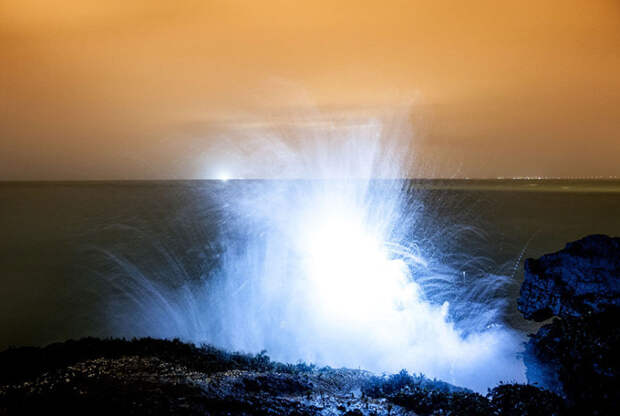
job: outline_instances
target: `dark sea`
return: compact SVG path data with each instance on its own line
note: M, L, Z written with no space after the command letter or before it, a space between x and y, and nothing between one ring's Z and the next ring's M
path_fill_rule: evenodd
M173 262L188 276L207 279L211 268L217 267L218 234L226 225L226 220L219 215L214 196L224 189L239 186L236 182L190 181L165 182L22 182L0 183L0 350L12 345L40 345L56 341L90 335L112 335L102 314L108 297L118 295L112 288L106 288L105 274L109 270L101 254L117 254L142 265L142 271L157 267L162 262ZM484 258L491 272L508 275L515 281L507 314L516 313L516 298L525 258L538 256L561 249L568 242L596 233L620 236L620 181L558 180L427 180L411 182L411 192L422 194L427 207L425 213L441 220L433 222L447 228L468 226L476 230L477 237L469 241L455 238L451 247L466 257ZM172 275L171 284L179 284Z

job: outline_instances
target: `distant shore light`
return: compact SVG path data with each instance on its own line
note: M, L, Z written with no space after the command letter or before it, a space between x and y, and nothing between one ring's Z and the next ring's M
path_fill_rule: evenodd
M231 179L231 176L229 172L225 171L221 171L217 173L216 178L218 180L225 182Z

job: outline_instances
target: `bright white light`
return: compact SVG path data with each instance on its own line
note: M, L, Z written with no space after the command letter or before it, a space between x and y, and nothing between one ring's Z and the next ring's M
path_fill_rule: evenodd
M395 310L403 301L408 289L408 275L406 266L401 260L389 258L389 254L378 238L365 230L363 222L353 213L342 215L332 213L318 219L315 223L310 222L307 230L302 237L305 243L304 252L305 269L313 291L321 296L321 311L335 319L359 322L383 318L386 311Z
M269 167L281 178L311 178L303 181L235 181L235 186L217 187L223 211L219 241L225 249L218 258L219 269L207 279L192 279L201 285L175 296L151 296L162 314L152 322L168 322L175 315L180 334L192 334L191 339L235 350L258 352L266 348L274 359L291 362L302 360L322 365L362 368L378 372L396 372L404 368L483 392L500 381L525 381L524 366L517 354L522 341L514 332L494 324L495 306L487 288L503 280L482 275L468 287L462 285L461 271L440 248L454 237L450 230L419 219L424 214L434 214L398 180L374 180L378 178L398 178L411 166L408 149L396 145L409 134L376 120L336 129L321 128L313 134L303 131L282 140L277 134L268 135L249 160L233 164L235 178L252 176L252 166ZM213 177L225 182L232 177L224 168ZM465 317L456 326L449 316L455 310ZM299 138L299 149L289 147L292 138ZM179 272L176 261L171 273ZM154 318L154 306L147 316ZM483 292L482 299L472 297Z
M218 181L219 180L225 182L231 179L231 176L229 172L225 171L219 171L216 177Z
M435 241L432 247L425 243L435 234L450 239L449 232L417 226L422 201L413 199L400 181L372 179L401 177L403 167L410 166L407 151L386 135L385 125L377 120L341 129L322 129L315 135L300 135L301 149L290 148L276 136L268 138L260 152L237 168L249 169L253 165L271 166L283 177L312 178L307 181L269 181L258 183L238 183L222 201L237 224L226 224L234 230L221 259L221 275L209 283L209 325L218 330L208 340L231 349L247 351L268 350L275 359L291 362L302 360L322 365L359 367L378 372L396 372L404 368L484 392L501 380L524 381L523 363L515 354L521 346L513 333L502 328L487 329L488 308L484 305L471 303L469 315L480 315L467 324L467 331L457 328L450 318L451 309L468 302L465 288L434 302L427 291L429 280L435 292L445 290L438 281L452 281L461 274L449 264L440 264L432 257L443 258L437 247L442 241Z

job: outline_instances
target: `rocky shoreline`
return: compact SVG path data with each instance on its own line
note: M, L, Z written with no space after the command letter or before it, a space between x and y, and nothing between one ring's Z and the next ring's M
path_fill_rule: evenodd
M69 341L40 348L16 348L0 352L0 414L43 414L51 412L65 414L102 414L265 415L423 415L477 414L482 415L510 414L560 414L564 404L558 396L531 386L515 385L498 386L485 396L435 380L403 373L380 377L361 370L319 368L304 364L289 365L271 361L266 355L231 354L208 346L198 347L175 340L170 341L147 338L132 340L86 338L78 341ZM540 408L543 401L545 412L531 413ZM514 413L512 409L531 409L524 412Z
M361 370L321 368L303 363L285 364L272 361L265 353L254 355L226 352L210 346L197 346L179 341L147 338L130 340L89 338L37 347L11 348L0 353L0 415L35 414L236 415L573 415L615 414L615 407L620 401L617 384L620 346L618 295L620 291L620 239L603 236L591 236L570 244L563 250L526 263L525 279L519 300L519 309L526 318L538 320L555 319L541 328L528 342L524 359L528 369L528 385L500 384L484 396L444 382L402 372L392 375L377 376Z
M537 259L528 259L525 263L525 276L517 306L525 317L539 322L553 318L551 322L541 327L536 334L530 336L524 356L529 382L542 385L565 398L568 406L576 414L616 414L616 407L620 402L620 328L620 238L613 238L603 235L592 235L568 244L564 249Z

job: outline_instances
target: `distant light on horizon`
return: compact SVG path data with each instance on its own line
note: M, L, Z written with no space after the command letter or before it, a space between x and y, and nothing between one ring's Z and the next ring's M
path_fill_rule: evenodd
M230 172L223 170L216 173L216 179L223 182L226 182L232 179Z

